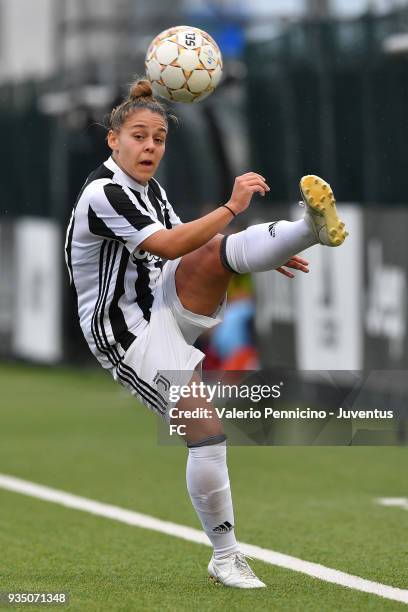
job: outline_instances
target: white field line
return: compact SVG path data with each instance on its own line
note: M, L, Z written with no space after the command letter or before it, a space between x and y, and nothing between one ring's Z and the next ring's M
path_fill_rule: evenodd
M155 531L196 543L210 546L209 540L203 532L196 529L157 519L151 516L85 498L7 475L0 474L0 488L19 493L114 520L134 526ZM247 555L270 564L306 574L324 581L382 597L388 599L408 604L408 590L398 588L365 579L315 563L309 562L287 555L250 544L240 543L241 550Z
M392 507L390 506L402 508L406 510L408 510L408 498L377 498L375 501L379 504L385 506Z

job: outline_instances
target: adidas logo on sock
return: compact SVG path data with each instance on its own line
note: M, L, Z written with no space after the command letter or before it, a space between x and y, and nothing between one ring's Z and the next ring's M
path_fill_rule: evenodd
M268 230L271 236L274 237L275 237L275 227L277 223L276 221L274 222L273 222L268 226Z
M226 533L232 530L234 526L230 523L227 521L224 522L224 523L214 528L213 531L217 533Z

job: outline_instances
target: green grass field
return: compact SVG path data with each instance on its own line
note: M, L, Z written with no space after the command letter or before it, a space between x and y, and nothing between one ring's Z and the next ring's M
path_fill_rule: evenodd
M69 610L186 610L364 611L407 610L406 605L335 585L256 561L251 564L269 589L245 592L210 585L205 574L210 548L0 489L0 591L64 591L70 594ZM103 372L1 365L0 370L0 472L184 525L200 528L185 488L186 451L183 447L158 446L156 419ZM229 449L229 466L235 504L238 539L396 587L408 588L408 512L399 508L387 508L374 504L375 497L407 497L407 448L389 447L310 447L264 448L234 447Z

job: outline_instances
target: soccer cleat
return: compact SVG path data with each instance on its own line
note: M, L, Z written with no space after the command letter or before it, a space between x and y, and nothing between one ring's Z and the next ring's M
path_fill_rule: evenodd
M348 234L345 229L345 225L338 216L335 204L336 201L329 184L317 176L313 175L307 175L302 178L300 182L300 190L303 197L303 201L305 208L305 219L315 235L318 242L324 245L333 247L340 246L344 241Z
M262 588L267 586L263 582L259 580L251 569L246 560L245 556L241 553L234 552L219 559L211 558L208 567L209 576L211 581L218 584L222 584L226 586L238 588Z

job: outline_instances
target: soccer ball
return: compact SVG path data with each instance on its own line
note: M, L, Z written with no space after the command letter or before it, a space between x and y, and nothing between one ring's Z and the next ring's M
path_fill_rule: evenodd
M186 26L178 26L166 30L156 36L149 46L146 56L145 64L147 77L151 83L154 94L171 101L187 103L198 102L209 96L221 81L223 63L221 53L216 43L210 35L197 28Z

